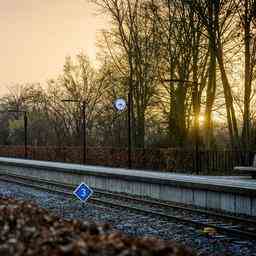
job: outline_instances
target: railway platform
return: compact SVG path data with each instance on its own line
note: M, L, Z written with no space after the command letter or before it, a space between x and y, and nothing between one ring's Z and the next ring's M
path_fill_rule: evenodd
M209 209L221 212L228 212L234 214L244 214L250 216L256 216L256 182L248 176L206 176L188 175L173 173L156 172L152 171L131 170L120 168L113 168L98 166L92 166L52 162L28 160L12 158L0 158L0 175L17 175L25 177L35 178L47 181L52 181L75 186L83 181L93 188L112 192L121 193L156 199L160 201L166 201L180 203L205 209Z

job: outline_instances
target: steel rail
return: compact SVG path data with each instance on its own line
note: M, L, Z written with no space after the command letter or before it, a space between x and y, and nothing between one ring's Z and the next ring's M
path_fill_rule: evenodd
M158 201L150 199L150 200L145 198L132 196L125 194L119 194L107 191L105 191L93 188L96 194L111 196L111 197L116 198L124 199L134 201L141 203L144 203L162 207L171 208L179 210L182 210L194 213L198 213L214 217L225 219L232 221L246 223L249 225L255 225L256 227L256 219L250 219L223 213L213 212L215 211L205 210L203 209L180 205L169 202ZM74 186L70 184L64 183L60 183L52 181L45 180L43 179L24 176L12 174L4 175L4 176L8 176L12 178L15 178L24 180L28 180L34 182L40 182L44 184L51 185L59 187L68 188L71 190L74 189Z
M187 218L182 217L154 211L128 205L123 203L124 199L132 200L138 202L142 202L159 206L172 208L171 204L163 203L158 203L154 201L135 198L130 196L116 195L110 192L105 192L96 190L94 194L99 194L107 196L116 197L120 198L122 200L121 203L117 203L104 200L100 199L94 197L90 198L90 202L106 205L112 207L116 207L140 213L148 214L154 216L170 220L188 224L193 225L199 228L203 228L208 227L212 228L219 232L244 238L256 240L256 233L254 232L245 231L232 228L218 226L213 224L198 221ZM73 196L73 192L68 192L67 189L72 190L75 188L72 185L48 181L41 179L34 178L15 175L0 175L0 180L7 182L14 183L24 186L55 193L68 195L69 196ZM229 216L229 218L233 218L237 221L248 224L249 223L255 225L255 221L233 216ZM40 183L61 188L64 190L55 189L39 185ZM180 207L176 205L175 206L176 209L188 209L192 212L194 209L185 207ZM26 182L20 181L17 179L39 183L37 185ZM203 209L203 214L216 215L209 211L204 211ZM223 217L223 215L218 214L217 213L218 217ZM225 220L229 215L224 215ZM197 209L195 209L198 213Z

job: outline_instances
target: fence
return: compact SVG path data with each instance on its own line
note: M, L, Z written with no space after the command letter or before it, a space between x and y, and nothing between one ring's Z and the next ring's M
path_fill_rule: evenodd
M169 148L162 148L160 149L137 149L132 151L132 168L139 169L156 170L170 172L189 173L214 174L219 175L226 174L224 175L234 174L233 169L234 166L248 166L252 165L254 152L234 151L210 151L200 150L197 155L195 151ZM28 146L28 158L36 160L56 161L72 163L81 163L82 159L83 151L81 147L34 147ZM123 148L97 147L88 147L86 154L86 163L90 165L97 165L117 167L122 167L126 168L128 165L128 154L127 149ZM16 157L23 158L25 154L23 146L0 146L0 156L11 157Z
M251 166L253 161L254 153L256 152L248 151L237 151L226 150L222 151L199 151L199 171L202 172L217 173L215 172L221 173L222 171L226 173L233 173L233 168L236 166Z

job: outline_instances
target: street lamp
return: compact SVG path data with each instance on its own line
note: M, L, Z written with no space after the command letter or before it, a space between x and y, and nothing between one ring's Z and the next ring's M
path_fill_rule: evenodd
M86 164L86 119L85 112L86 102L84 101L82 101L82 122L83 138L83 164ZM77 102L81 104L81 101L72 99L67 99L69 100L62 100L62 102Z
M24 144L25 156L23 157L28 158L28 154L27 139L28 135L27 137L28 130L27 128L28 122L27 111L23 110L15 110L9 109L11 110L4 111L0 111L0 113L7 113L5 112L13 113L23 113L24 125Z
M131 137L131 115L132 101L132 97L131 90L129 90L128 95L128 168L130 169L132 168L131 151L131 142L132 144Z

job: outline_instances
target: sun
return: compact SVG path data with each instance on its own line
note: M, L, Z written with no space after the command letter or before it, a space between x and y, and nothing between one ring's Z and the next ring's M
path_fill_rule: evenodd
M200 115L199 118L199 123L200 125L204 124L205 118L203 115Z

